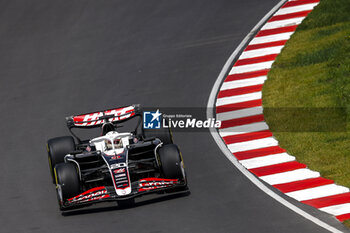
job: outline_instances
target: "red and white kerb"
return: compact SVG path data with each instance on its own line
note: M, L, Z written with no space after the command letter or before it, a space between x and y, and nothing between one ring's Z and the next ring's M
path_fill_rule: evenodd
M336 185L334 181L322 178L318 172L308 169L306 165L295 161L295 157L290 155L281 147L270 131L264 119L262 104L262 87L273 62L297 27L319 2L319 0L290 0L283 5L264 25L259 32L250 42L231 69L220 89L216 101L216 112L217 120L221 120L222 124L219 133L229 149L242 165L258 177L287 195L301 202L319 209L335 216L338 220L343 221L350 218L350 193L347 187Z

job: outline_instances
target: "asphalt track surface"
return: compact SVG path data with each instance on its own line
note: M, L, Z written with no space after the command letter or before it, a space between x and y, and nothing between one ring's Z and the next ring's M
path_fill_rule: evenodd
M0 169L0 232L144 232L153 233L168 232L327 232L281 205L254 186L229 162L218 148L209 133L175 133L175 140L182 150L189 178L191 195L166 198L159 196L139 200L134 208L120 209L113 203L100 204L62 216L58 208L54 187L50 181L45 145L47 138L68 134L63 117L76 113L86 112L128 104L137 103L147 106L174 107L203 107L204 113L210 91L223 65L231 53L250 30L278 1L268 0L167 1L153 0L141 1L8 1L0 1L0 94L1 98L0 133L2 147Z

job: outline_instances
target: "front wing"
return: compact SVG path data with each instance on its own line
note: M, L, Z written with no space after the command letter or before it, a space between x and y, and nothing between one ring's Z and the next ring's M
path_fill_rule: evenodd
M118 196L113 186L102 186L93 188L86 191L72 198L66 200L62 200L61 195L59 195L59 186L57 186L59 203L61 210L65 210L77 208L99 202L116 201L121 200L125 200L139 196L167 190L182 191L188 191L186 182L175 179L151 178L145 178L138 181L132 183L132 191L130 194L123 196ZM183 188L179 190L178 188Z

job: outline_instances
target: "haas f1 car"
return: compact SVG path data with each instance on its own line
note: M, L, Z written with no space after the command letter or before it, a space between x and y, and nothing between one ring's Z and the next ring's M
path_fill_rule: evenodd
M132 204L137 196L156 192L157 193L188 192L187 183L183 159L178 147L173 143L171 131L167 128L150 130L140 127L143 115L138 105L118 108L96 112L72 116L66 118L68 128L72 135L53 138L47 141L48 160L53 182L56 186L58 200L61 211L104 201L117 201L119 205ZM101 136L87 140L82 140L71 130L74 128L101 128ZM123 123L134 118L139 118L133 132L118 132Z

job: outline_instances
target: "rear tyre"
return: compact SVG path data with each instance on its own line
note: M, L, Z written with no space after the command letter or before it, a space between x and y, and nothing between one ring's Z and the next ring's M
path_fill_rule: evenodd
M180 152L178 148L175 144L170 144L160 147L158 150L159 157L161 165L161 170L165 177L165 178L172 179L177 179L184 180L185 178L184 166L183 163Z
M52 178L53 183L55 183L54 174L54 169L55 165L59 164L64 162L64 156L70 152L75 150L75 143L73 137L69 136L64 136L62 137L58 137L50 139L47 142L48 159L49 163L49 167Z
M58 194L62 198L62 202L77 195L80 194L80 186L79 177L76 166L74 164L70 163L61 163L56 165L54 169L55 175L56 184L60 186L60 190Z
M158 129L144 129L144 133L146 138L156 137L162 141L164 145L169 144L173 144L173 140L172 133L170 128L162 128Z

